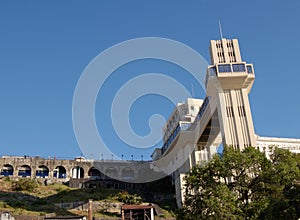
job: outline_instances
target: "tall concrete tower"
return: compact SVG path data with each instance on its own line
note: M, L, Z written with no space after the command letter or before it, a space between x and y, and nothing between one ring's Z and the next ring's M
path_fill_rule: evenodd
M211 64L208 68L206 78L206 86L207 96L212 96L216 98L217 102L217 109L223 145L232 146L236 149L242 151L245 147L252 146L256 146L256 140L250 107L248 97L248 95L251 90L255 77L253 67L253 65L247 63L242 60L237 39L228 40L224 38L220 40L211 40L210 45Z

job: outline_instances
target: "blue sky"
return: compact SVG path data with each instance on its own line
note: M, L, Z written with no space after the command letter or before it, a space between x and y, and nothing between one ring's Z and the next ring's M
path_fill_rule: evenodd
M300 118L298 114L300 106L298 89L300 79L299 64L300 38L300 1L294 1L200 1L110 1L0 1L0 98L1 102L0 115L0 155L32 155L72 158L81 154L72 128L72 99L77 82L86 66L90 63L92 59L104 50L120 42L139 37L162 37L182 42L194 49L209 61L208 45L210 39L219 39L218 23L221 19L224 37L239 39L243 60L254 64L256 79L250 98L255 129L256 133L262 136L293 137L300 138L299 126ZM97 98L96 111L97 125L106 144L111 147L116 155L124 154L124 158L130 158L133 154L135 159L148 158L154 148L138 149L125 146L113 131L109 116L111 99L119 87L127 80L140 74L151 72L161 72L175 78L181 82L190 90L194 81L185 71L169 63L146 60L132 63L121 68L114 72L103 88L105 95ZM166 99L152 94L138 100L132 108L130 119L132 126L138 134L145 135L149 130L147 125L149 117L158 112L167 118L174 106ZM204 98L204 91L195 84L194 89L195 97Z

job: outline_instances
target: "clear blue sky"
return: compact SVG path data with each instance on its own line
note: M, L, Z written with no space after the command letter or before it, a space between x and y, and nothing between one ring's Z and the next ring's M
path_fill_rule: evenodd
M0 155L33 155L72 158L81 154L72 128L72 100L76 84L81 74L90 61L101 52L117 43L137 37L163 37L179 41L193 48L209 61L208 47L210 39L219 39L218 22L220 18L222 24L224 37L239 39L243 60L253 64L256 72L256 80L250 96L253 117L256 133L262 136L295 137L300 138L299 127L300 123L299 108L300 110L299 91L300 73L299 69L300 33L300 1L212 1L208 0L178 1L111 1L0 1L0 98L1 102L0 113ZM171 75L189 88L194 79L189 78L183 70L171 64L146 60L122 67L113 74L104 88L105 96L97 99L96 113L97 124L107 145L112 147L117 155L124 154L127 159L132 153L136 159L140 159L142 154L146 160L154 149L137 149L124 146L113 131L109 115L109 98L112 98L117 87L130 78L146 72L162 72ZM168 117L174 106L163 98L149 95L137 101L132 110L131 123L136 132L142 135L148 132L147 122L150 116L156 112ZM198 86L194 87L196 97L203 98L204 94Z

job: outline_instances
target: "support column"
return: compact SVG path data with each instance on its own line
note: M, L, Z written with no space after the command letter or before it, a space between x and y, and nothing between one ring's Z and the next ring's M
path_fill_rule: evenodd
M80 179L80 177L81 171L80 173L81 169L80 167L77 167L77 179Z
M72 174L72 178L76 179L77 177L77 167L75 167L71 170Z

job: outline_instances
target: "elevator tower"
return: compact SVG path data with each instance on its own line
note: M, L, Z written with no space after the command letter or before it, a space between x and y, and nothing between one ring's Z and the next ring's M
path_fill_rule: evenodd
M253 67L253 65L247 63L242 60L239 47L238 40L234 39L231 40L222 38L221 40L210 40L210 47L211 65L208 67L206 77L206 88L207 96L215 96L217 101L217 109L223 145L232 146L236 149L241 151L248 146L256 146L256 141L248 95L251 90L255 77Z

